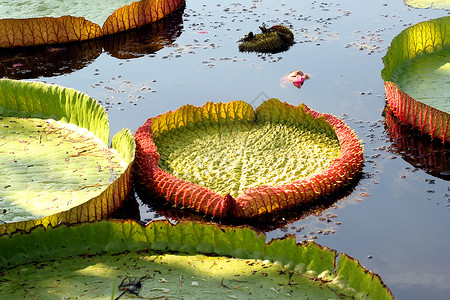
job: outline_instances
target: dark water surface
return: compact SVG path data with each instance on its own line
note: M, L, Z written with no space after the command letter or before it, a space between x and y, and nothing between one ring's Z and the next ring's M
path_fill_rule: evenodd
M75 45L41 48L36 51L0 51L0 76L44 81L78 89L99 100L109 111L112 135L125 126L134 131L149 118L186 104L201 105L208 101L244 100L256 106L271 96L295 105L303 103L322 113L330 113L344 119L363 141L366 159L363 176L354 189L309 213L278 216L264 226L269 239L281 237L287 233L294 234L298 241L313 239L325 246L344 252L357 259L367 268L379 274L397 299L448 299L450 292L450 170L447 161L449 148L417 136L400 125L388 113L384 114L385 100L383 82L381 78L382 60L391 39L407 27L421 21L448 15L445 11L409 8L400 1L312 1L278 0L201 2L194 0L187 0L186 7L174 16L139 31ZM250 31L257 32L264 21L267 26L282 24L293 27L296 43L286 52L274 54L239 53L237 40ZM280 87L280 78L298 68L312 76L300 90L291 85ZM161 217L153 208L141 203L141 220L147 220Z

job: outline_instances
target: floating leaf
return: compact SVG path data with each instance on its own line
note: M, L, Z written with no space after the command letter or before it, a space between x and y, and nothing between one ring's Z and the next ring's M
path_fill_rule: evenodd
M109 140L109 125L105 111L96 101L86 95L71 89L35 82L25 82L3 79L0 82L0 142L3 146L0 156L2 186L0 192L1 219L0 234L10 233L18 229L27 230L39 224L44 226L94 220L104 218L116 210L126 198L131 188L131 164L134 154L134 142L131 134L126 128L114 136L113 143L119 154L106 146Z
M179 207L187 208L213 216L226 217L249 218L307 203L334 192L355 177L362 167L362 149L354 133L341 121L329 115L322 115L310 110L305 106L293 107L274 98L263 103L255 112L249 104L241 101L226 103L208 103L202 107L184 106L174 112L170 112L148 120L136 133L137 158L134 172L141 190L156 194Z
M17 233L9 237L0 237L0 264L2 268L0 294L1 298L17 298L25 295L43 298L51 294L57 298L66 297L110 299L112 294L118 296L128 288L145 297L180 297L189 299L201 297L222 299L231 298L254 298L275 299L281 297L321 299L345 298L392 299L392 294L377 275L363 268L357 261L342 253L336 269L337 252L312 242L297 244L292 236L265 243L266 237L245 227L237 228L189 222L182 222L174 226L165 221L151 222L145 227L131 220L120 220L78 224L70 226L63 225L45 230L40 226L29 233Z
M448 0L404 0L405 4L412 7L417 8L422 8L441 9L446 9L446 10L450 9L450 1Z
M181 9L160 20L137 29L124 32L97 39L89 40L77 43L70 43L51 46L45 45L33 47L18 48L0 48L0 78L4 77L12 79L25 79L43 77L50 77L70 73L83 68L90 64L104 51L114 57L121 59L127 59L141 57L146 54L152 54L173 43L181 33L183 26L183 10Z
M121 7L108 17L102 27L102 34L105 35L112 34L132 29L141 27L145 25L158 20L173 12L179 8L184 4L184 0L166 0L162 1L154 0L143 0L136 2L134 2L129 5Z
M178 9L184 4L184 0L168 0L164 1L152 0L142 0L138 2L126 1L96 1L94 9L92 7L92 1L80 0L75 3L63 2L67 5L62 5L58 2L55 6L44 1L36 0L34 4L29 1L18 3L8 2L2 5L2 12L0 18L0 48L43 45L65 43L75 41L82 41L137 28L158 20ZM87 20L92 16L92 21Z
M0 47L4 48L24 46L33 46L45 44L52 44L65 43L75 41L82 41L96 38L101 36L101 29L98 25L79 17L64 16L57 18L48 17L27 19L0 19Z
M430 134L432 138L438 138L444 141L450 141L450 134L448 126L450 109L447 104L449 99L448 92L450 88L448 79L450 74L450 61L448 56L450 52L450 17L443 17L429 21L420 23L406 29L394 38L386 55L383 59L385 67L382 71L382 77L385 82L387 100L395 115L404 123L420 129L423 134Z

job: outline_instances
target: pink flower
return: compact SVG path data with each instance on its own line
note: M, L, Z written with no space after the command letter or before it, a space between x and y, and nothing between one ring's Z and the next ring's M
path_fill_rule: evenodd
M306 74L299 70L295 71L293 71L288 74L282 78L282 82L291 81L295 87L300 88L301 88L305 80L309 79L311 77L307 74Z

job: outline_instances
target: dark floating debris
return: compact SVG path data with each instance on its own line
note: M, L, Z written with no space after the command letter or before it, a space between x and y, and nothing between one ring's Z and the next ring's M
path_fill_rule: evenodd
M239 50L243 52L259 52L276 53L280 52L285 51L294 43L294 34L289 28L282 25L275 25L267 29L263 23L263 26L258 27L261 29L262 33L258 34L253 34L253 32L249 32L245 37L240 40Z

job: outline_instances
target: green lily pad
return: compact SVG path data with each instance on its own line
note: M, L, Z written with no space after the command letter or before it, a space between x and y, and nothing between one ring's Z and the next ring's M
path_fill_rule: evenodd
M178 178L203 186L223 196L229 195L236 197L248 189L264 185L277 185L286 184L298 179L307 177L319 172L330 165L341 153L339 141L334 134L311 130L302 126L290 126L283 124L257 122L244 124L248 126L231 127L228 131L220 131L210 132L185 128L175 131L169 131L157 136L154 140L161 156L159 166Z
M240 101L225 103L207 103L202 107L184 106L174 112L170 112L148 120L136 133L137 157L134 172L141 191L155 194L180 207L190 209L213 216L224 217L250 218L300 205L330 194L356 177L362 166L362 148L354 133L341 121L329 115L323 115L312 111L304 105L295 107L271 98L255 110L247 103Z
M11 299L30 297L46 298L113 299L126 292L137 297L180 297L186 299L196 299L203 297L210 299L229 299L256 298L273 299L281 297L320 299L392 299L392 294L377 275L363 268L357 261L342 253L336 268L337 252L312 242L297 244L292 236L265 244L265 236L245 227L237 228L188 222L172 225L164 221L156 221L144 226L129 220L120 220L76 224L69 226L63 225L53 228L36 228L29 233L17 233L9 237L0 237L0 256L1 276L0 297Z
M117 9L121 8L122 6L131 4L134 0L111 0L107 1L89 0L71 0L70 2L66 1L52 0L15 0L14 2L7 0L0 0L0 19L12 18L17 19L33 18L52 17L56 18L65 15L70 15L76 17L83 17L92 22L97 24L102 25L109 16Z
M27 230L39 224L55 225L61 222L69 223L93 220L104 218L116 210L126 198L131 188L131 163L134 157L134 141L129 131L125 129L114 136L111 144L116 150L107 147L109 139L109 125L105 111L96 101L77 91L36 82L25 82L2 79L0 83L0 143L2 147L0 154L0 176L2 184L0 188L0 234L9 233L19 229Z
M30 118L0 117L0 143L4 151L0 152L1 181L4 185L0 191L0 201L1 221L6 223L37 219L74 207L100 194L126 170L127 164L114 152L94 136L81 128L48 120Z
M422 8L441 9L446 9L446 10L450 9L450 1L448 0L404 0L405 4L412 7L417 8Z
M385 67L382 71L382 77L385 82L387 101L394 113L402 122L415 128L420 129L422 133L431 135L432 138L438 138L444 141L450 141L449 122L449 115L450 109L448 91L450 87L449 79L450 71L450 61L449 57L450 51L450 16L419 23L406 29L394 38L383 60Z
M392 73L391 80L396 83L400 90L405 92L416 100L446 113L450 113L450 100L449 96L450 86L450 44L444 47L439 51L435 51L430 54L419 55L412 60L408 60L402 65L396 68Z

